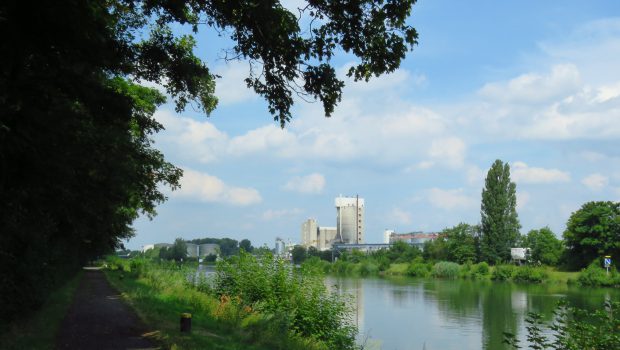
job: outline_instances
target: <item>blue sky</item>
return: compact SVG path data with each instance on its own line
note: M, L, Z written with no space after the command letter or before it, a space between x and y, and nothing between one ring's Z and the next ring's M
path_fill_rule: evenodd
M267 112L266 103L244 86L243 79L249 71L247 62L223 62L221 53L232 44L210 32L198 35L198 53L222 78L218 80L219 108L208 118L191 110L177 115L171 105L162 106L154 115L167 129L154 137L157 146L171 162L185 170L181 191L168 192L169 200L158 208L159 215L151 221L141 217L134 225L137 234L126 245L134 250L153 242L172 242L174 238L227 237L252 240L253 244L273 246L276 235L299 242L300 224L309 217L316 218L321 226L335 226L334 197L358 194L366 200L366 242L380 242L384 228L399 231L438 231L462 222L477 224L480 219L480 199L485 173L496 158L509 163L517 191L522 233L548 225L559 236L570 214L587 201L620 199L620 1L460 1L420 0L414 7L410 21L420 34L419 44L395 73L363 83L347 82L343 99L331 118L324 118L319 103L296 102L293 121L283 131ZM356 58L342 53L331 62L343 74ZM285 6L295 8L304 1L286 1Z

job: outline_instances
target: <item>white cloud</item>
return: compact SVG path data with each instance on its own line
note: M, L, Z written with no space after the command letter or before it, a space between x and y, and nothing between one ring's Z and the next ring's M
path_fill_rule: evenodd
M306 176L296 177L292 178L285 184L284 189L291 191L308 194L315 194L320 193L324 189L325 183L325 179L323 175L319 173L313 173Z
M581 183L587 187L591 190L595 191L599 191L608 185L609 181L608 177L605 176L597 173L593 173L582 179Z
M580 86L580 76L579 71L575 65L571 64L559 64L552 67L549 74L543 75L535 73L529 73L521 75L506 82L499 82L489 83L485 85L480 89L479 93L482 97L496 101L500 101L510 103L536 103L545 102L578 91Z
M214 176L189 169L183 168L184 174L180 182L181 188L171 193L173 197L205 202L225 203L234 205L245 206L258 203L262 201L260 194L256 189L230 186L226 184L220 179Z
M249 63L244 61L231 61L226 64L215 67L214 73L222 77L216 80L216 89L215 94L218 98L219 105L230 105L257 99L258 97L254 91L248 88L244 81L245 78L249 75L250 69Z
M465 158L466 145L459 137L448 137L433 140L429 152L429 156L437 162L442 163L451 168L457 168L462 166Z
M224 153L225 148L228 141L228 136L224 133L220 131L211 123L205 120L197 120L186 117L174 115L171 111L160 110L155 113L154 117L158 121L167 129L157 135L157 146L167 150L173 153L180 158L187 159L204 163L209 163L218 160Z
M569 173L556 169L548 169L536 167L529 167L525 162L516 162L512 164L511 173L513 180L518 183L559 183L570 182L570 177Z
M464 194L462 189L449 190L445 190L437 188L431 188L428 192L428 199L431 205L437 208L448 210L459 209L471 209L475 207L477 203L476 200Z
M301 209L297 208L292 208L294 209L286 209L274 210L270 209L264 212L263 211L262 218L263 220L268 221L276 219L278 219L286 217L294 217L303 212Z
M469 185L473 187L480 188L482 188L486 176L486 172L482 169L476 166L470 166L467 168L466 175L466 180Z
M524 191L520 191L516 193L517 199L517 210L522 210L527 204L530 200L531 196L530 193Z
M262 152L268 152L276 149L285 148L295 142L295 136L290 133L287 129L282 129L274 125L268 125L250 131L242 135L234 137L229 141L228 150L232 155L241 155Z
M408 225L412 223L412 218L411 213L408 212L399 208L393 208L389 215L393 220L400 224L404 224Z

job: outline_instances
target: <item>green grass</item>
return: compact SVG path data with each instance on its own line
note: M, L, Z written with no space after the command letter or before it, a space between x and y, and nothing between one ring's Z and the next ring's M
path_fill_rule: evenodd
M155 272L160 275L135 278L124 272L107 270L105 274L113 286L118 289L147 325L154 330L153 337L167 349L258 350L277 349L322 349L310 339L292 338L285 334L269 335L268 320L261 319L261 315L254 315L239 317L239 310L230 303L223 307L219 300L207 294L186 286L176 275L165 276L165 271ZM192 333L180 333L180 315L184 312L192 313ZM120 278L122 273L125 278Z
M406 275L409 267L409 263L392 263L389 267L385 272L386 275Z
M55 338L61 323L64 318L73 298L74 293L78 286L82 276L82 271L71 280L50 294L48 299L40 309L27 317L17 321L10 325L5 333L0 336L0 349L31 349L35 350L42 349L53 349L55 346Z

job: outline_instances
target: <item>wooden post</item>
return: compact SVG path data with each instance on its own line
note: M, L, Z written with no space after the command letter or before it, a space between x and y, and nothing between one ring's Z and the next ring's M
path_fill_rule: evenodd
M180 331L183 332L191 332L191 327L192 315L189 313L183 313L181 314L180 323Z

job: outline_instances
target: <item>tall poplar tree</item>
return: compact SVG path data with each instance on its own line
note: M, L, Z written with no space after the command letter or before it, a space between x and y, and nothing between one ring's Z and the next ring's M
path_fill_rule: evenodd
M498 263L510 260L510 248L515 246L519 235L520 224L516 210L516 184L510 180L510 169L508 163L504 164L501 160L496 160L491 167L487 174L485 181L485 186L482 191L481 214L481 260L493 263Z

